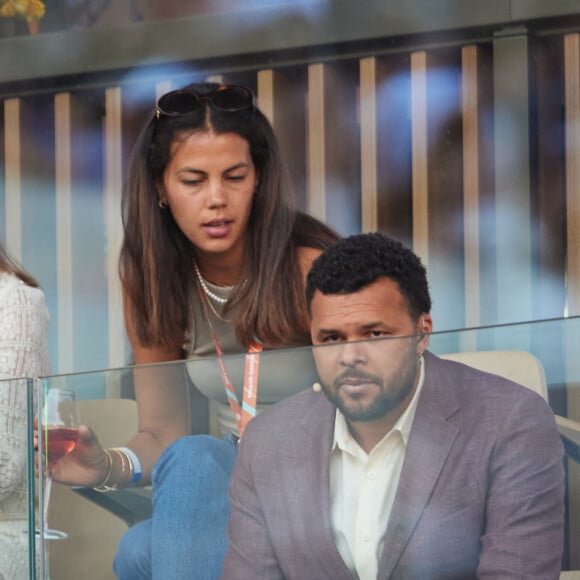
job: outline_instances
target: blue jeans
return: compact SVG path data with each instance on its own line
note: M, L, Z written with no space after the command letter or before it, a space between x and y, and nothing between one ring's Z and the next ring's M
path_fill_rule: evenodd
M205 435L194 435L179 439L167 448L160 457L152 472L153 498L153 517L131 527L121 539L113 565L118 580L183 580L190 577L199 580L215 580L220 577L223 560L227 547L227 525L229 517L228 487L236 455L236 447L233 438L220 439Z

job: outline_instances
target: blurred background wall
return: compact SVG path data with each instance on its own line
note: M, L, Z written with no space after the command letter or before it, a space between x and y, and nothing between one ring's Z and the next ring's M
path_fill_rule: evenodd
M580 137L580 2L517 0L391 0L297 0L168 2L137 0L47 1L45 14L34 27L20 17L0 19L0 239L42 283L52 315L51 352L54 371L60 373L122 366L130 360L124 332L116 267L121 234L119 203L127 156L139 127L152 113L156 94L192 81L208 78L249 85L276 128L289 161L300 207L329 222L343 234L379 229L413 246L428 267L434 301L433 312L436 330L468 327L580 314L580 186L577 173Z

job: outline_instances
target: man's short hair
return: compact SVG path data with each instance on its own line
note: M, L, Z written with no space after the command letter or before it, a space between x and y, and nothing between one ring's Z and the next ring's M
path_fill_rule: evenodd
M315 260L307 277L306 296L309 310L316 289L323 294L348 294L355 293L383 277L391 279L397 283L402 294L407 300L410 315L416 320L423 313L430 313L431 303L425 267L413 252L398 241L378 232L353 235L342 239L337 242Z

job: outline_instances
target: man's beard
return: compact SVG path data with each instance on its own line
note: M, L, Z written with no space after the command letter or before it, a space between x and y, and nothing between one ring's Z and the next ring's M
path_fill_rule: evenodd
M410 368L405 365L399 374L392 379L392 384L386 387L383 379L379 376L366 374L354 369L349 369L335 379L331 387L322 382L323 389L327 397L341 412L348 421L355 422L368 422L382 418L395 409L412 390L415 384L417 368L416 364ZM360 401L355 397L342 397L340 394L342 382L349 379L358 379L378 386L377 395L369 402L365 402L361 396Z

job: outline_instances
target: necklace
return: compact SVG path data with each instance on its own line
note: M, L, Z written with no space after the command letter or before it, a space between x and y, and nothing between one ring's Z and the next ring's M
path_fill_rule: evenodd
M207 304L212 313L221 321L227 324L231 323L233 319L224 317L217 311L215 306L214 306L210 300L209 301L208 299Z
M202 276L197 264L195 260L193 261L194 267L197 279L203 291L207 297L212 299L222 305L227 302L228 298L220 296L211 291L207 285L206 281Z

